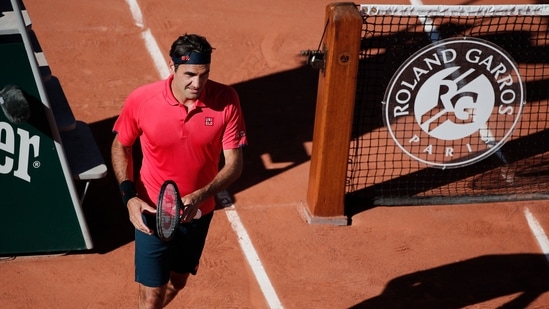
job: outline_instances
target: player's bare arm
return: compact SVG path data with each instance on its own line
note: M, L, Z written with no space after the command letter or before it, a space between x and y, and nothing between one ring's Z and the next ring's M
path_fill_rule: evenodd
M133 163L132 148L123 145L119 142L117 137L115 137L111 149L112 165L115 176L119 184L127 180L133 181ZM141 216L143 212L155 213L156 212L155 208L149 205L145 202L137 197L130 198L127 203L128 212L130 221L135 227L137 229L147 234L153 234L153 231L146 226Z
M188 212L186 210L183 221L187 222L191 220L199 206L204 200L213 196L219 192L226 189L231 184L240 177L243 169L243 152L241 148L234 149L227 149L223 151L225 161L225 165L220 170L214 179L207 185L187 195L182 197L182 200L185 205L192 205L195 207L189 207Z

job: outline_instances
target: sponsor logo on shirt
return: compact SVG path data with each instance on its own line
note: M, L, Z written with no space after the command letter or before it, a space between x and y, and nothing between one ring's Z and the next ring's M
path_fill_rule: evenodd
M213 126L214 124L214 118L212 117L205 117L205 126Z

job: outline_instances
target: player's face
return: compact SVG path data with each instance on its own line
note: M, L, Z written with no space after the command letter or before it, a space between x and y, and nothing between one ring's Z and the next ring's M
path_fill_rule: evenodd
M196 100L200 96L209 77L210 68L210 64L180 64L174 73L174 77L172 83L172 91L177 99L182 103Z

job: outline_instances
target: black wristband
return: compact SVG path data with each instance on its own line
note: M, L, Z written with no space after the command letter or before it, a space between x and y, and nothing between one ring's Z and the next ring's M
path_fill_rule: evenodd
M121 183L119 187L120 189L122 199L124 206L127 206L128 201L132 198L137 196L137 195L134 182L129 180L126 180Z

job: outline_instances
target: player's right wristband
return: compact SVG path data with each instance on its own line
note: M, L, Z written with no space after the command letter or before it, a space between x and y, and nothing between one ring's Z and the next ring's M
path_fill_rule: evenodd
M122 199L124 206L127 206L128 201L132 198L137 196L137 195L134 182L129 180L126 180L121 183L119 187L120 189Z

